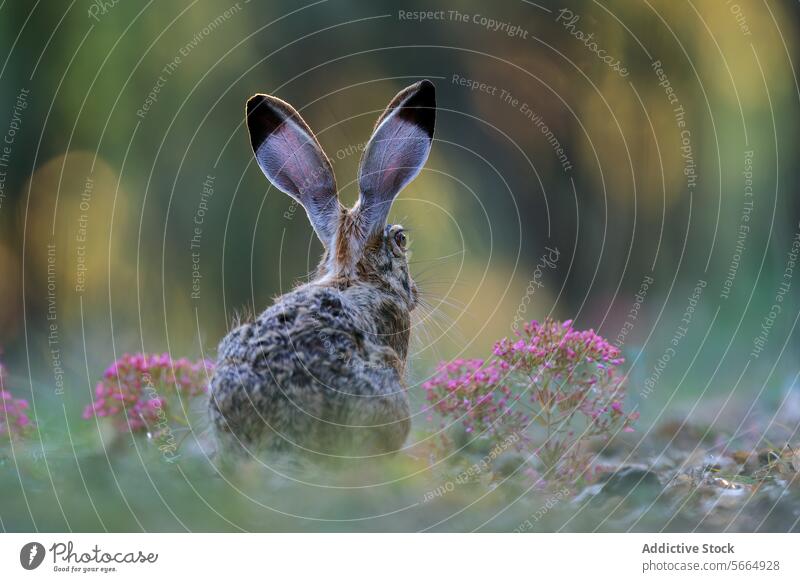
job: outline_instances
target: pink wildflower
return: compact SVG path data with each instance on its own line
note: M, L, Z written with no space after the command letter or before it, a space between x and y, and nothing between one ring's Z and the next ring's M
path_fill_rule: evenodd
M27 413L29 405L25 399L16 399L9 391L4 389L6 380L4 367L0 363L0 441L5 440L17 440L25 436L32 430L34 426Z
M476 433L499 441L513 433L520 437L519 447L530 446L532 427L545 428L546 440L534 451L548 470L553 469L558 477L574 477L584 473L586 459L578 458L586 448L579 441L596 437L607 438L620 431L630 432L639 413L626 414L623 407L625 389L618 369L624 362L619 349L593 330L575 330L572 320L561 322L548 318L541 322L533 321L525 324L513 339L505 338L495 343L490 360L460 360L440 364L432 378L423 385L430 408L446 419L462 422L467 433Z
M185 358L174 360L167 354L126 354L107 368L97 385L93 402L85 407L83 419L98 417L113 417L118 429L136 432L149 430L154 425L162 422L171 408L170 401L178 398L187 399L206 393L208 389L207 379L213 371L213 362L201 360L193 363Z

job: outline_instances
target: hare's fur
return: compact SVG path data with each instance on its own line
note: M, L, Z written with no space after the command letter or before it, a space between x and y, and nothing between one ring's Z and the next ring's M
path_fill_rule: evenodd
M376 453L397 450L403 445L410 427L408 403L405 391L404 372L409 340L410 305L392 290L360 282L353 284L311 282L285 295L256 319L233 330L221 343L211 403L212 418L220 434L248 445L273 449L305 448L314 453L330 453L358 449ZM383 262L381 268L391 269L393 260Z

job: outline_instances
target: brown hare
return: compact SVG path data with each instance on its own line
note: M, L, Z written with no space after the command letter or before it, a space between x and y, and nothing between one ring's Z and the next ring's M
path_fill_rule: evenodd
M314 453L325 455L379 455L401 449L410 429L409 407L404 377L409 344L411 313L417 303L417 289L409 274L406 235L402 226L386 224L390 208L397 194L421 171L431 149L435 122L435 88L430 81L422 80L398 93L383 112L363 153L358 176L360 198L350 210L340 203L331 165L311 130L293 107L276 97L258 94L248 100L246 110L251 143L258 164L271 183L303 206L325 250L315 279L283 295L256 319L232 330L219 345L217 367L211 383L210 411L216 434L224 446Z

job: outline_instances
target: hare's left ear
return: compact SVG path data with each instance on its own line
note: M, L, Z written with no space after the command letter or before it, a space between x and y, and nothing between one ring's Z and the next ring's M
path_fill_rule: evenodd
M434 84L427 80L423 80L406 88L396 95L378 120L372 136L364 151L359 170L360 199L353 211L365 233L369 234L383 229L392 203L397 194L420 172L430 152L435 123L436 107Z
M331 248L344 210L338 199L335 179L330 162L310 128L291 105L273 96L258 94L249 99L246 106L247 122L252 147L258 165L273 185L299 202L305 209L316 233L326 248Z

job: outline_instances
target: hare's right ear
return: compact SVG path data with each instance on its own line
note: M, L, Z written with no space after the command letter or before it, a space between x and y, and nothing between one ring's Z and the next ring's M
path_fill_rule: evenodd
M248 99L246 107L247 123L254 154L260 168L274 186L296 200L305 208L315 232L326 247L332 246L344 209L338 200L335 180L330 162L309 127L294 108L287 103L273 96L259 94Z
M436 112L435 87L429 80L422 80L408 87L397 94L378 120L373 134L364 151L359 171L360 198L354 210L363 229L368 233L380 232L386 223L390 208L399 191L419 174L430 152L434 131Z

